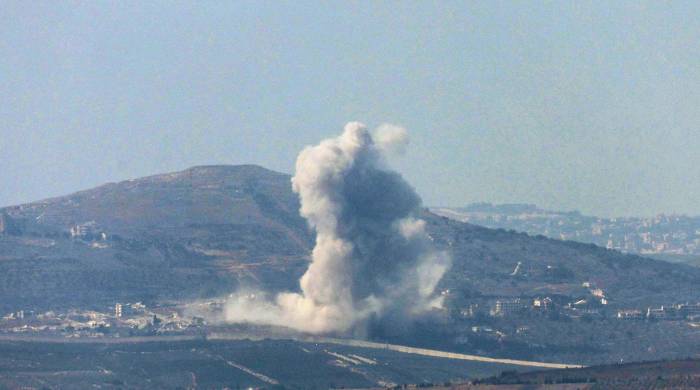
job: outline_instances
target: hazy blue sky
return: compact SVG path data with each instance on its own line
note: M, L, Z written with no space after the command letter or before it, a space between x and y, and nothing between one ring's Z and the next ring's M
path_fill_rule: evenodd
M359 120L374 126L387 121L405 126L412 136L408 154L393 162L430 205L462 205L473 201L528 202L555 209L575 209L598 215L648 215L660 212L700 213L700 28L699 2L345 2L219 2L141 4L137 2L3 2L0 6L0 205L9 205L67 193L108 182L187 168L192 165L255 163L291 174L297 152L304 146L339 132L346 121Z

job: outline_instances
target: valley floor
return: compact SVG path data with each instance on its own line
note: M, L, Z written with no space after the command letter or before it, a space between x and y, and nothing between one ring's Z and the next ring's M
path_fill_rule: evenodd
M237 388L246 387L320 389L347 387L387 387L413 383L462 383L472 378L496 375L505 370L526 370L532 367L489 361L454 359L400 352L391 349L327 343L322 341L252 340L193 339L177 341L157 338L141 337L137 338L64 342L45 340L0 340L0 389L31 388L61 389L102 388Z

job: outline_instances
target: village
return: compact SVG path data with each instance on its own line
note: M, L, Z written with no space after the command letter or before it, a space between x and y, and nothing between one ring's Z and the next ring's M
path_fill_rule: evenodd
M38 312L31 310L19 310L4 314L0 319L0 335L44 336L67 338L84 338L183 335L203 335L211 328L220 326L225 299L210 299L185 304L148 306L141 302L127 303L116 303L106 311L73 309ZM673 303L658 307L636 308L611 308L603 290L598 288L590 288L590 298L567 301L563 296L525 297L485 297L474 299L460 309L444 309L441 314L468 325L466 333L478 334L488 338L516 337L532 331L531 322L565 322L601 320L614 321L674 321L695 328L700 328L700 303ZM441 293L449 297L450 291L446 290ZM584 286L592 287L588 282Z
M188 310L182 307L170 306L148 307L139 301L134 303L116 303L111 311L80 310L74 309L62 311L49 311L40 313L30 310L20 310L5 314L0 320L0 334L8 334L30 336L42 336L72 338L124 337L143 336L176 335L196 335L202 333L206 322L203 318L184 314Z

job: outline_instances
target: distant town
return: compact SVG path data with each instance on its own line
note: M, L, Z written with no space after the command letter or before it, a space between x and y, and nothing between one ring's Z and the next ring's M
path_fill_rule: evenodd
M430 208L436 214L461 221L492 228L511 230L558 239L590 243L609 249L630 253L666 258L677 256L700 257L700 218L681 215L659 215L649 218L635 217L613 218L602 218L583 215L579 211L564 212L544 210L530 204L510 204L496 205L489 203L475 203L463 208Z
M72 338L130 337L139 336L178 335L200 335L206 323L203 318L187 314L189 308L182 306L170 306L148 307L139 301L132 303L117 303L109 310L95 310L77 309L36 312L32 310L23 310L7 313L0 319L0 335L18 335ZM204 304L208 308L213 307L220 308L220 302L211 301Z

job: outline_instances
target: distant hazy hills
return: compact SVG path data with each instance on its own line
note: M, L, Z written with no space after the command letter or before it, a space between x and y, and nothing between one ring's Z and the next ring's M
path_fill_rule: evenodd
M577 211L565 212L545 210L530 204L505 204L476 203L460 208L431 208L434 213L450 218L491 228L498 228L523 232L533 235L543 235L551 238L591 243L611 249L674 261L683 261L700 265L700 218L682 215L659 215L652 217L603 218L583 215Z
M291 192L290 176L256 166L198 166L181 172L109 184L63 197L0 209L0 311L71 306L105 307L117 301L134 300L184 299L225 294L242 284L258 284L270 289L294 289L306 266L314 236L298 213L298 198ZM603 289L613 305L642 307L649 304L666 304L689 300L700 300L700 269L641 258L593 246L484 228L437 216L426 211L423 216L428 222L430 233L436 244L452 253L454 265L440 287L462 297L477 296L539 296L555 294L574 297L588 293L581 283L590 282Z

